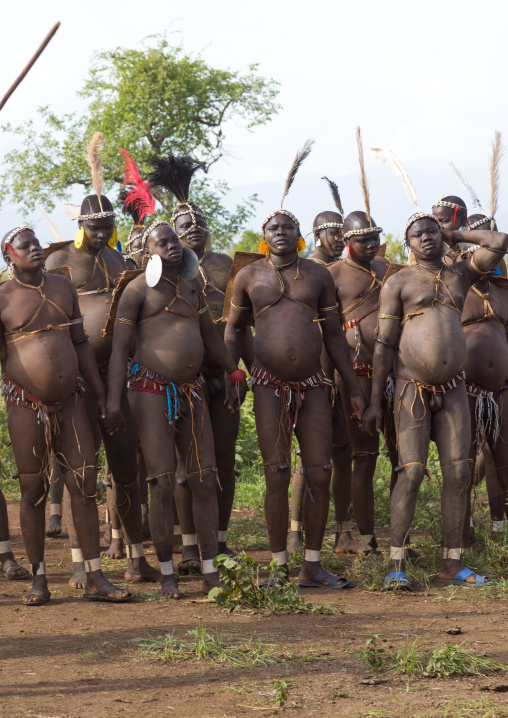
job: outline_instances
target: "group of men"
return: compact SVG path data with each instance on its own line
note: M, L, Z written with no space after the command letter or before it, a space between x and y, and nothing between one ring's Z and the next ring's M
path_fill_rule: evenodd
M125 545L128 581L160 581L162 596L180 597L173 559L175 541L183 544L179 572L201 571L203 593L220 584L214 557L231 552L226 539L235 490L235 450L241 405L247 389L246 373L237 367L242 359L251 376L257 434L266 479L265 514L271 554L278 566L275 582L288 580L288 552L303 542L302 564L298 579L300 587L345 588L352 583L323 569L320 559L332 484L337 525L336 553L376 553L373 481L382 430L392 466L390 567L385 588L410 589L404 563L414 557L408 541L419 488L424 479L430 438L437 442L443 478L442 513L444 529L443 561L437 579L477 587L487 580L461 565L461 547L470 545L469 516L472 463L485 443L498 470L492 482L501 523L508 482L508 423L500 397L508 385L507 280L494 275L508 248L508 235L499 232L489 217L468 218L464 200L449 196L409 218L402 235L411 258L408 265L389 263L380 249L381 228L372 220L368 198L364 210L344 214L336 185L328 180L337 210L319 213L313 225L314 254L306 260L298 254L306 247L297 218L282 206L263 221L260 254L246 258L240 271L228 256L211 251L207 217L189 198L192 177L202 166L185 157L169 157L157 162L147 183L136 172L126 172L125 208L135 217L124 255L119 251L114 209L94 177L95 193L85 198L76 217L78 228L75 241L54 243L44 251L30 226L18 226L3 237L1 250L12 277L0 286L3 373L2 388L21 491L20 524L32 575L32 588L22 597L25 605L42 605L50 599L44 562L45 506L50 485L65 485L70 498L68 520L73 558L72 586L83 586L86 599L123 602L132 594L111 584L101 572L96 488L98 451L103 441L111 479L109 510L112 546L120 557ZM5 500L0 495L0 561L2 574L11 580L28 577L11 552ZM150 567L144 555L141 493L150 490L149 529L160 567ZM177 203L170 222L157 219L152 187L175 195ZM293 434L299 443L299 462L292 481L291 525L287 492L291 483ZM284 200L310 145L295 160L284 189ZM351 534L351 504L359 532L359 541ZM58 500L52 500L52 516L59 525ZM134 167L126 152L126 170Z

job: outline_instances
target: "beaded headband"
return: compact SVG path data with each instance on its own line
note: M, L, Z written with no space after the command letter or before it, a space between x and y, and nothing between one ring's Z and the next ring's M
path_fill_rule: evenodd
M439 207L447 207L453 209L458 209L462 210L467 211L466 207L460 205L456 203L449 202L444 200L440 200L436 202L434 202L431 206L432 208Z
M317 232L321 230L321 229L332 228L336 228L343 229L344 225L339 223L331 222L327 222L329 223L324 223L316 227L313 227L313 232Z
M136 238L132 239L132 235L135 230L143 229L144 231L144 225L138 224L134 224L136 225L133 225L130 231L126 240L125 245L126 249L129 250L130 245L134 242Z
M483 224L490 223L492 229L492 227L495 221L494 217L490 217L486 216L482 218L467 226L469 230L473 230L483 225Z
M143 233L141 241L141 251L145 249L145 245L148 238L152 231L159 226L164 225L171 227L171 225L168 221L158 220L148 226Z
M179 239L185 237L193 228L198 226L196 220L196 215L203 218L206 222L208 221L206 215L197 208L193 206L190 202L179 202L175 208L171 217L170 223L175 229L176 218L189 214L192 220L192 225L183 232L178 235ZM179 209L185 207L185 210Z
M383 232L383 229L379 227L365 227L367 228L351 230L343 235L343 239L346 240L352 236L359 236L373 233L377 233L379 234Z
M82 215L80 214L73 218L79 221L84 221L102 218L115 217L116 213L113 211L98 212L96 213Z
M4 242L4 244L11 244L11 243L15 238L18 235L24 231L30 231L33 233L33 228L27 225L23 225L19 227L18 227L11 231L11 232L7 237Z
M295 216L289 211L282 209L280 209L267 216L264 220L262 224L262 231L264 235L264 229L267 223L274 217L278 215L285 215L289 217L295 224L299 232L300 230L300 226L299 222Z
M437 219L433 214L422 212L418 212L411 216L406 223L403 230L403 238L406 242L407 238L407 232L411 225L417 221L425 218L429 219L433 221L440 227L439 221Z

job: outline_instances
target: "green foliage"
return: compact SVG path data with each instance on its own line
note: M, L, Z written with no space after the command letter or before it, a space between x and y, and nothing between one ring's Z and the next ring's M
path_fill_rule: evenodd
M417 652L417 648L420 640L420 636L411 642L407 638L404 645L396 651L394 659L396 664L396 670L402 672L406 675L411 676L418 676L423 674L424 668L421 660Z
M380 670L384 664L387 658L387 651L388 645L386 644L378 645L377 641L382 637L381 634L371 633L366 636L365 648L358 653L364 663L368 663L373 670Z
M251 638L247 643L237 643L223 638L217 631L207 631L205 624L200 621L197 628L187 631L188 640L176 638L172 632L160 638L135 639L134 642L137 646L139 651L148 659L160 661L195 660L205 660L215 664L225 664L237 667L247 667L257 665L266 667L283 661L282 656L277 656L272 646L266 645L256 638Z
M81 101L81 111L59 116L47 106L38 108L38 125L44 124L40 132L32 119L18 126L4 125L1 130L12 134L21 143L3 157L3 172L0 176L0 205L9 202L18 205L26 212L34 210L37 204L51 212L57 203L68 200L73 185L80 185L85 195L91 188L90 172L83 156L86 144L95 131L102 131L106 139L104 146L105 192L118 191L123 180L123 159L117 149L126 149L140 167L142 175L147 175L151 159L171 153L191 155L209 167L226 155L227 129L231 122L240 123L248 130L267 123L279 107L275 100L278 93L277 83L259 76L257 65L250 65L244 73L210 67L200 56L187 55L181 46L172 46L163 34L148 38L135 49L120 48L95 54L83 87L77 94ZM226 183L201 178L192 185L192 196L210 218L210 227L216 248L225 248L251 215L255 196L238 205L234 212L227 211L221 202L228 191ZM174 202L173 196L157 190L156 195L162 206L159 218L169 218Z
M257 436L254 412L253 409L253 395L252 391L248 391L241 409L241 418L239 432L236 447L235 463L238 469L249 466L253 467L257 467L262 471L262 461Z
M235 244L230 253L232 257L235 251L258 253L260 244L263 239L263 235L252 230L244 230L239 241Z
M273 683L273 690L275 691L275 695L274 699L278 706L282 708L288 700L289 696L289 689L294 684L290 681L286 681L279 679Z
M504 671L508 670L508 666L478 654L468 651L457 645L448 644L444 646L435 646L422 675L441 678L453 675L483 675L487 672L491 672L500 670Z
M507 718L508 714L508 710L494 701L486 698L481 698L480 700L454 699L447 700L443 707L443 716L446 718Z
M397 263L406 264L406 258L404 255L404 247L403 242L398 235L394 237L394 235L388 232L385 237L386 243L386 257L389 261Z

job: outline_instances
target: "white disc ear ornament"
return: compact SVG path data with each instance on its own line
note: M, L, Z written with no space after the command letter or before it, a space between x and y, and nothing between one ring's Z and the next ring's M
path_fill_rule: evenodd
M160 255L152 254L146 266L145 273L145 278L146 282L149 287L155 287L160 280L162 273L162 261Z
M195 278L199 272L199 261L194 251L188 248L183 248L183 254L178 273L184 280L189 281Z

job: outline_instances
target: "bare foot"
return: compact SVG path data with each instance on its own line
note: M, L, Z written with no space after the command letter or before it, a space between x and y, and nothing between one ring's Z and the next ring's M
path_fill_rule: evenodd
M14 558L12 553L1 556L0 570L0 574L4 576L8 580L17 580L26 578L30 575L28 570L18 564Z
M178 582L175 573L168 575L163 575L161 579L161 587L160 592L162 597L166 598L179 599L181 598L181 594L178 587Z
M218 572L203 574L203 580L201 588L201 593L207 594L212 588L219 587L223 585L219 578Z
M149 565L145 557L140 557L142 558L129 559L127 569L124 575L125 580L136 582L159 582L161 578L159 570Z
M303 531L295 531L291 530L289 535L287 547L288 554L293 554L296 550L302 546L303 542Z
M76 589L84 589L87 584L87 575L85 569L84 562L72 562L72 575L68 582L69 586Z
M32 587L22 598L23 604L29 606L38 606L43 605L49 601L51 595L48 589L46 575L41 575L39 576L34 576Z
M87 581L84 587L85 591L84 598L100 601L115 602L124 602L130 600L132 596L129 590L119 588L107 580L100 569L87 574Z
M48 537L53 537L62 534L61 516L53 513L50 517L49 525L45 535Z
M101 554L104 558L105 557L116 560L122 559L125 557L124 548L124 543L122 538L116 538L111 540L109 548Z
M363 554L365 551L361 543L352 537L351 531L344 531L346 532L336 533L336 541L334 549L334 554Z

